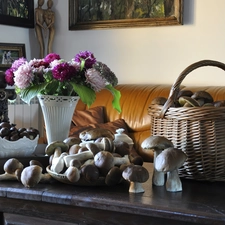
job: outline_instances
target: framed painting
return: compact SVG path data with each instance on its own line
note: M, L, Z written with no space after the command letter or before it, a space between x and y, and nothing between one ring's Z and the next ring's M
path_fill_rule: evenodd
M0 24L15 26L22 27L33 28L34 26L34 0L23 0L19 1L15 0L8 1L10 0L0 0Z
M21 57L26 57L25 46L25 44L7 43L0 43L0 70L6 71L5 70L9 68L10 68L11 64L16 60Z
M161 26L172 25L183 25L183 0L69 0L69 30L77 30L100 29L118 28L133 27Z

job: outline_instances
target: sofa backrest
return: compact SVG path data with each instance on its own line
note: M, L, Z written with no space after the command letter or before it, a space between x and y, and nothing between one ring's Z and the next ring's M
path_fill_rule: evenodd
M150 132L151 121L147 111L149 105L154 98L160 96L168 98L171 89L171 85L164 85L142 84L137 85L133 84L121 84L116 87L121 93L121 98L120 105L121 103L122 112L119 114L116 110L112 108L112 96L108 91L104 90L97 94L96 100L91 107L100 106L105 106L105 111L106 121L114 121L120 118L125 120L127 125L130 137L134 140L135 146L139 154L143 157L145 161L152 161L152 152L141 149L141 144L145 138L151 135ZM214 87L206 86L199 87L191 86L182 86L181 89L186 89L191 90L194 92L200 90L206 90L213 96L214 100L225 100L225 87ZM87 109L87 106L80 101L75 109L82 110Z

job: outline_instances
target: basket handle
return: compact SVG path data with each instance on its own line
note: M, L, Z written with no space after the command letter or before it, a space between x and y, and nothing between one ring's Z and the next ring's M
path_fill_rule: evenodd
M183 70L174 83L171 88L169 96L166 102L162 108L160 115L160 118L163 118L165 114L169 108L175 101L177 98L178 94L180 90L180 84L189 73L198 68L206 66L213 66L223 69L221 70L225 70L225 64L217 61L211 60L202 60L192 64L185 69Z

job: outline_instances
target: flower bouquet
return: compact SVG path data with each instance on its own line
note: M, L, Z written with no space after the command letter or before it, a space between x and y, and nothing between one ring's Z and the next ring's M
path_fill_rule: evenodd
M112 93L113 97L112 106L119 112L121 112L120 103L120 92L113 87L119 82L115 75L104 63L97 61L93 54L89 51L81 51L70 61L68 62L61 58L58 54L52 53L48 54L44 59L35 59L28 61L22 57L15 61L12 65L5 73L5 80L8 85L15 86L16 93L20 96L23 101L29 104L32 98L33 98L39 94L45 95L62 96L79 96L82 102L83 102L89 106L95 101L96 93L103 89L107 89Z
M73 113L79 99L89 106L95 101L96 93L104 89L109 90L113 96L112 106L119 112L121 112L120 103L120 92L113 87L119 83L115 75L106 65L101 62L97 61L93 54L89 51L82 51L71 60L68 63L57 54L53 53L49 54L43 59L35 59L28 61L24 58L20 58L14 62L10 68L5 73L5 80L8 85L14 85L16 93L20 96L23 101L29 104L32 98L36 96L38 97L44 117L45 124L48 143L55 141L62 141L68 137Z

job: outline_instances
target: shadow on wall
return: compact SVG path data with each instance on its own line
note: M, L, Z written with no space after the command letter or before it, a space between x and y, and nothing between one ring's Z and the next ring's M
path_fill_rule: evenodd
M190 24L194 24L194 19L195 19L194 17L195 13L194 2L196 1L192 0L184 0L183 7L184 7L183 14L183 24L186 25Z

